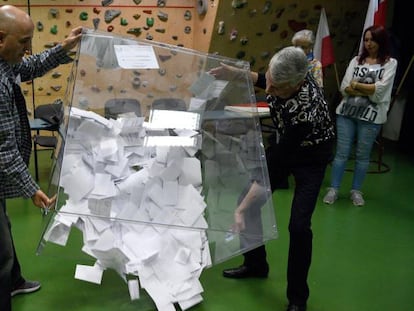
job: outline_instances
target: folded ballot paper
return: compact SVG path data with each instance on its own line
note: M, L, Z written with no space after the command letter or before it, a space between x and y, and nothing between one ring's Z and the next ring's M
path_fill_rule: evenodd
M151 122L144 122L143 118L130 115L116 119L106 119L92 112L72 107L60 179L60 185L68 198L55 215L44 236L44 240L65 246L72 227L79 229L84 233L82 251L96 259L94 266L77 265L74 278L100 285L105 269L114 269L126 283L132 300L138 299L143 288L152 298L159 310L175 310L176 303L183 311L202 301L203 289L199 281L202 270L212 264L206 233L207 225L204 215L206 205L201 194L202 179L200 162L195 156L197 149L199 118L193 114L185 115L188 121L179 128L171 122L175 119L183 120L182 115L177 119L177 110L168 126L175 128L174 135L159 122L166 112L155 113Z

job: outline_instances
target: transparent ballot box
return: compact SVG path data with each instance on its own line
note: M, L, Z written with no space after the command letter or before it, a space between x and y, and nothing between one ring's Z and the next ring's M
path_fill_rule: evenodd
M105 269L114 269L128 285L131 299L137 299L139 288L145 289L160 310L177 304L184 310L202 301L202 287L198 279L202 270L277 238L277 229L253 85L249 73L249 63L160 43L87 30L84 34L76 54L63 103L64 115L50 183L49 196L56 195L56 204L50 210L37 252L42 255L63 253L67 256L80 257L74 277L99 284ZM253 198L242 213L242 221L235 225L235 210L251 194ZM224 63L235 69L219 79L210 72ZM72 234L77 236L75 242L71 241ZM71 250L67 250L69 241Z

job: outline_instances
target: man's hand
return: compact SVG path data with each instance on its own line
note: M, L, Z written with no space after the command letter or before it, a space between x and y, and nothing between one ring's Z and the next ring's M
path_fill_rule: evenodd
M82 26L81 26L74 28L70 33L67 38L66 37L62 43L62 48L67 52L68 52L76 46L80 40L82 35Z
M40 208L48 208L54 204L56 200L56 196L54 196L50 199L43 191L39 189L31 198L35 206L39 207Z

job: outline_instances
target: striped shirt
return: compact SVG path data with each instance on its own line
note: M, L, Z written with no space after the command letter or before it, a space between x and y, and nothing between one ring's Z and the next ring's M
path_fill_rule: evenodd
M12 66L0 58L0 199L19 197L30 198L35 194L39 187L30 174L28 167L32 145L31 142L31 137L25 101L20 89L19 83L32 80L45 74L52 69L61 64L65 64L73 61L66 53L60 44L41 53L24 58L21 63Z

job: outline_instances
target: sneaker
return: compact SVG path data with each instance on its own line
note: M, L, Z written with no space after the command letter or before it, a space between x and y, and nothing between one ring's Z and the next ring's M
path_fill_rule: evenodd
M31 293L36 291L40 289L41 285L38 281L25 281L23 284L16 288L12 290L11 295L12 297L16 295L21 294Z
M330 187L328 190L327 194L324 196L323 201L324 203L329 204L333 204L338 198L338 190L334 188Z
M365 203L364 198L363 200L362 192L361 192L357 190L351 190L351 193L350 198L355 206L363 206Z

